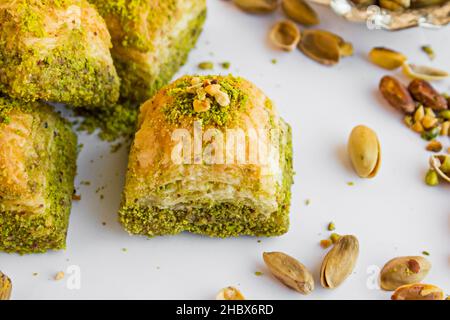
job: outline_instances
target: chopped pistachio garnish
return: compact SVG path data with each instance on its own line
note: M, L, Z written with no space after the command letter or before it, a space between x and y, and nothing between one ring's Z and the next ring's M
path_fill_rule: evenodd
M273 64L277 64L278 60L277 62L277 59L272 59L271 62Z
M227 69L229 69L231 65L231 63L229 62L224 62L221 64L222 68Z
M306 199L305 201L305 205L308 206L310 205L311 201L310 199Z
M354 182L347 182L347 185L350 186L354 186Z
M256 276L262 276L263 274L263 272L257 271L254 273Z
M425 45L421 47L422 51L427 54L431 61L432 60L435 58L435 54L434 51L431 46L427 45Z
M212 70L214 68L214 64L211 62L205 61L207 62L202 62L198 64L198 68L202 70Z
M429 256L431 254L427 251L422 251L422 254L426 256Z

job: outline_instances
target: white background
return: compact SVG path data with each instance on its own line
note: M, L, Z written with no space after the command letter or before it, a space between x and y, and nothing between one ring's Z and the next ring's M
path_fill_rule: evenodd
M94 136L81 135L80 141L84 146L78 161L79 170L76 186L83 199L73 205L67 251L25 256L0 254L0 269L13 279L13 299L213 299L220 288L230 285L238 286L248 299L388 299L391 294L373 288L374 275L367 272L394 257L404 255L420 255L423 250L429 251L433 267L426 280L450 292L449 266L450 185L431 188L422 183L427 167L429 154L424 150L426 143L402 124L402 116L384 102L377 90L379 79L386 73L397 75L406 83L399 71L388 72L368 63L366 54L373 46L386 46L403 52L415 63L430 64L428 57L420 49L420 45L431 44L437 55L433 65L450 71L450 29L434 30L413 29L397 32L371 31L361 24L352 24L335 15L326 7L316 6L322 21L320 27L337 33L354 44L355 56L343 59L336 67L325 67L310 60L297 50L291 53L277 52L267 43L267 31L282 13L263 17L244 14L226 1L209 0L209 13L204 32L185 66L178 75L197 72L197 63L207 60L216 62L231 61L231 71L225 71L217 64L214 72L233 73L253 81L274 100L281 114L293 127L296 177L293 189L290 231L284 236L272 239L244 237L236 239L213 239L187 234L149 239L126 234L117 221L117 211L124 180L127 158L126 147L111 155L109 144L101 142ZM321 288L318 277L321 262L326 252L317 243L329 235L326 228L329 221L335 221L338 234L355 234L360 241L360 256L355 271L341 287L331 291ZM378 133L382 145L383 159L381 171L374 180L361 180L352 171L346 152L346 142L351 129L358 124L368 125ZM316 282L316 291L305 297L283 286L271 276L261 260L263 251L283 251L297 258L313 272ZM70 265L80 266L81 274L81 290L68 290L69 275L59 282L52 280L57 271L66 271ZM442 91L450 91L449 79L435 84ZM91 180L91 186L80 186L81 180ZM444 147L450 146L449 139L445 137ZM255 276L255 271L262 271L264 276ZM305 199L311 199L311 205L305 206ZM107 186L97 194L96 188ZM272 64L271 59L278 59L278 64ZM351 180L355 186L347 185Z

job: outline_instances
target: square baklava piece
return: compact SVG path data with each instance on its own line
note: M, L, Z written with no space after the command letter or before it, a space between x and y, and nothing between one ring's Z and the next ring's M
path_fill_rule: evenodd
M262 236L278 236L288 231L291 188L293 181L291 131L289 125L281 119L270 99L252 83L244 79L231 76L186 76L160 90L153 98L142 105L138 123L138 130L131 148L126 183L119 215L121 223L129 233L153 236L176 234L184 231L216 237L225 237L245 235Z
M70 123L63 119L49 106L38 102L25 103L0 96L0 251L16 252L21 254L43 252L50 250L65 249L72 197L74 189L74 178L76 171L77 139L71 128Z

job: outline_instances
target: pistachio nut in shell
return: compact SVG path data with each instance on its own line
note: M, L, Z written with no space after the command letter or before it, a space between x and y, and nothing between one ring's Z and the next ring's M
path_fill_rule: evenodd
M245 298L241 292L236 288L231 286L224 288L217 294L216 299L217 300L245 300Z
M320 277L321 285L325 288L334 289L344 282L347 277L352 273L356 264L359 254L359 243L356 237L352 235L346 235L341 237L331 250L327 254L323 260L320 272Z
M333 34L327 31L321 30L306 30L302 32L302 37L299 44L299 48L305 55L314 60L322 64L327 65L332 65L337 64L340 60L341 55L340 52L340 44L338 38Z
M402 69L404 74L410 78L415 79L420 79L430 81L442 80L450 76L446 71L435 68L407 63L405 62Z
M374 47L369 54L369 60L376 65L381 67L385 69L392 70L396 69L402 66L407 59L403 54L387 48L383 47Z
M280 4L280 0L232 0L234 4L240 8L242 10L249 13L262 14L270 13L276 10Z
M266 252L262 254L265 263L271 272L280 282L302 294L310 294L314 289L314 280L311 274L302 263L286 254L279 252Z
M284 20L286 21L281 21L276 23L271 29L269 35L269 39L274 46L279 49L286 51L291 51L295 49L298 44L300 40L301 34L296 24L288 20Z
M430 108L436 111L439 111L448 109L447 101L443 95L436 91L430 83L425 80L419 79L415 79L411 81L408 87L409 92L414 98L414 99L422 104L426 107Z
M403 285L417 283L421 282L426 276L431 268L431 263L426 258L419 256L407 256L403 257L398 257L391 260L386 263L380 273L380 285L383 290L392 291Z
M285 14L290 18L296 22L303 25L308 26L312 26L317 25L321 22L316 12L306 1L302 0L282 0L282 8Z
M405 113L412 113L416 110L416 105L410 93L404 85L400 81L393 77L389 76L384 76L380 81L379 86L379 90L385 99L390 105L396 109Z
M397 288L391 297L392 300L444 300L444 294L443 290L438 287L433 285L427 284L415 283L417 284L408 284Z
M12 283L10 279L6 275L1 272L0 273L0 300L9 300L11 295L12 287Z
M363 125L359 125L353 129L350 135L348 143L348 151L352 165L359 177L364 178L373 178L377 174L381 164L381 147L376 133L371 129Z

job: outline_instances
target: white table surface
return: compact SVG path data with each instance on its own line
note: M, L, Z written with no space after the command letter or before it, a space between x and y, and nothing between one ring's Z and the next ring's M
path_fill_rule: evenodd
M437 285L450 294L449 266L450 185L431 188L422 183L427 167L429 154L424 150L426 143L402 124L402 116L384 102L377 90L379 80L385 74L397 75L406 82L400 71L388 72L368 63L366 55L373 46L386 46L404 52L415 63L430 64L428 57L420 49L420 45L431 44L437 54L431 65L450 70L450 27L437 30L412 29L394 33L368 30L364 25L352 24L336 16L328 8L316 6L322 21L320 27L337 33L354 44L355 55L330 68L314 63L297 50L291 53L278 52L268 45L267 32L272 23L282 17L281 13L262 17L244 14L226 1L209 0L209 16L204 31L186 66L180 70L179 75L198 72L197 63L207 60L216 62L231 61L231 70L226 72L217 64L215 72L232 73L253 81L274 100L281 114L292 125L294 138L295 185L292 190L291 229L286 235L276 238L259 238L213 239L187 234L149 239L126 234L117 221L117 211L124 180L127 158L126 147L111 155L109 144L101 142L95 136L79 135L84 147L78 159L79 172L75 184L83 199L73 205L66 251L24 256L0 254L0 269L13 279L13 299L213 299L220 288L230 285L238 286L248 299L388 299L391 295L376 288L376 271L394 256L419 255L425 250L430 252L429 258L433 266L425 282ZM331 291L321 288L318 277L321 262L326 252L317 243L329 235L326 228L329 221L335 221L338 234L355 234L360 242L360 255L355 271L341 287ZM377 132L381 141L383 156L382 169L374 180L360 180L352 170L346 152L346 142L351 129L358 124L368 125ZM283 286L272 277L262 261L263 251L283 251L299 259L314 273L317 289L310 295L305 297ZM435 84L441 91L450 91L450 81L446 80ZM66 278L60 282L52 278L59 271L66 271ZM82 180L91 180L91 186L79 186ZM445 137L444 147L450 146L449 139ZM96 189L105 185L105 190L95 193ZM262 271L264 275L256 276L254 271ZM75 281L80 274L79 290ZM305 199L310 199L310 206L305 205ZM355 186L347 185L351 180Z

